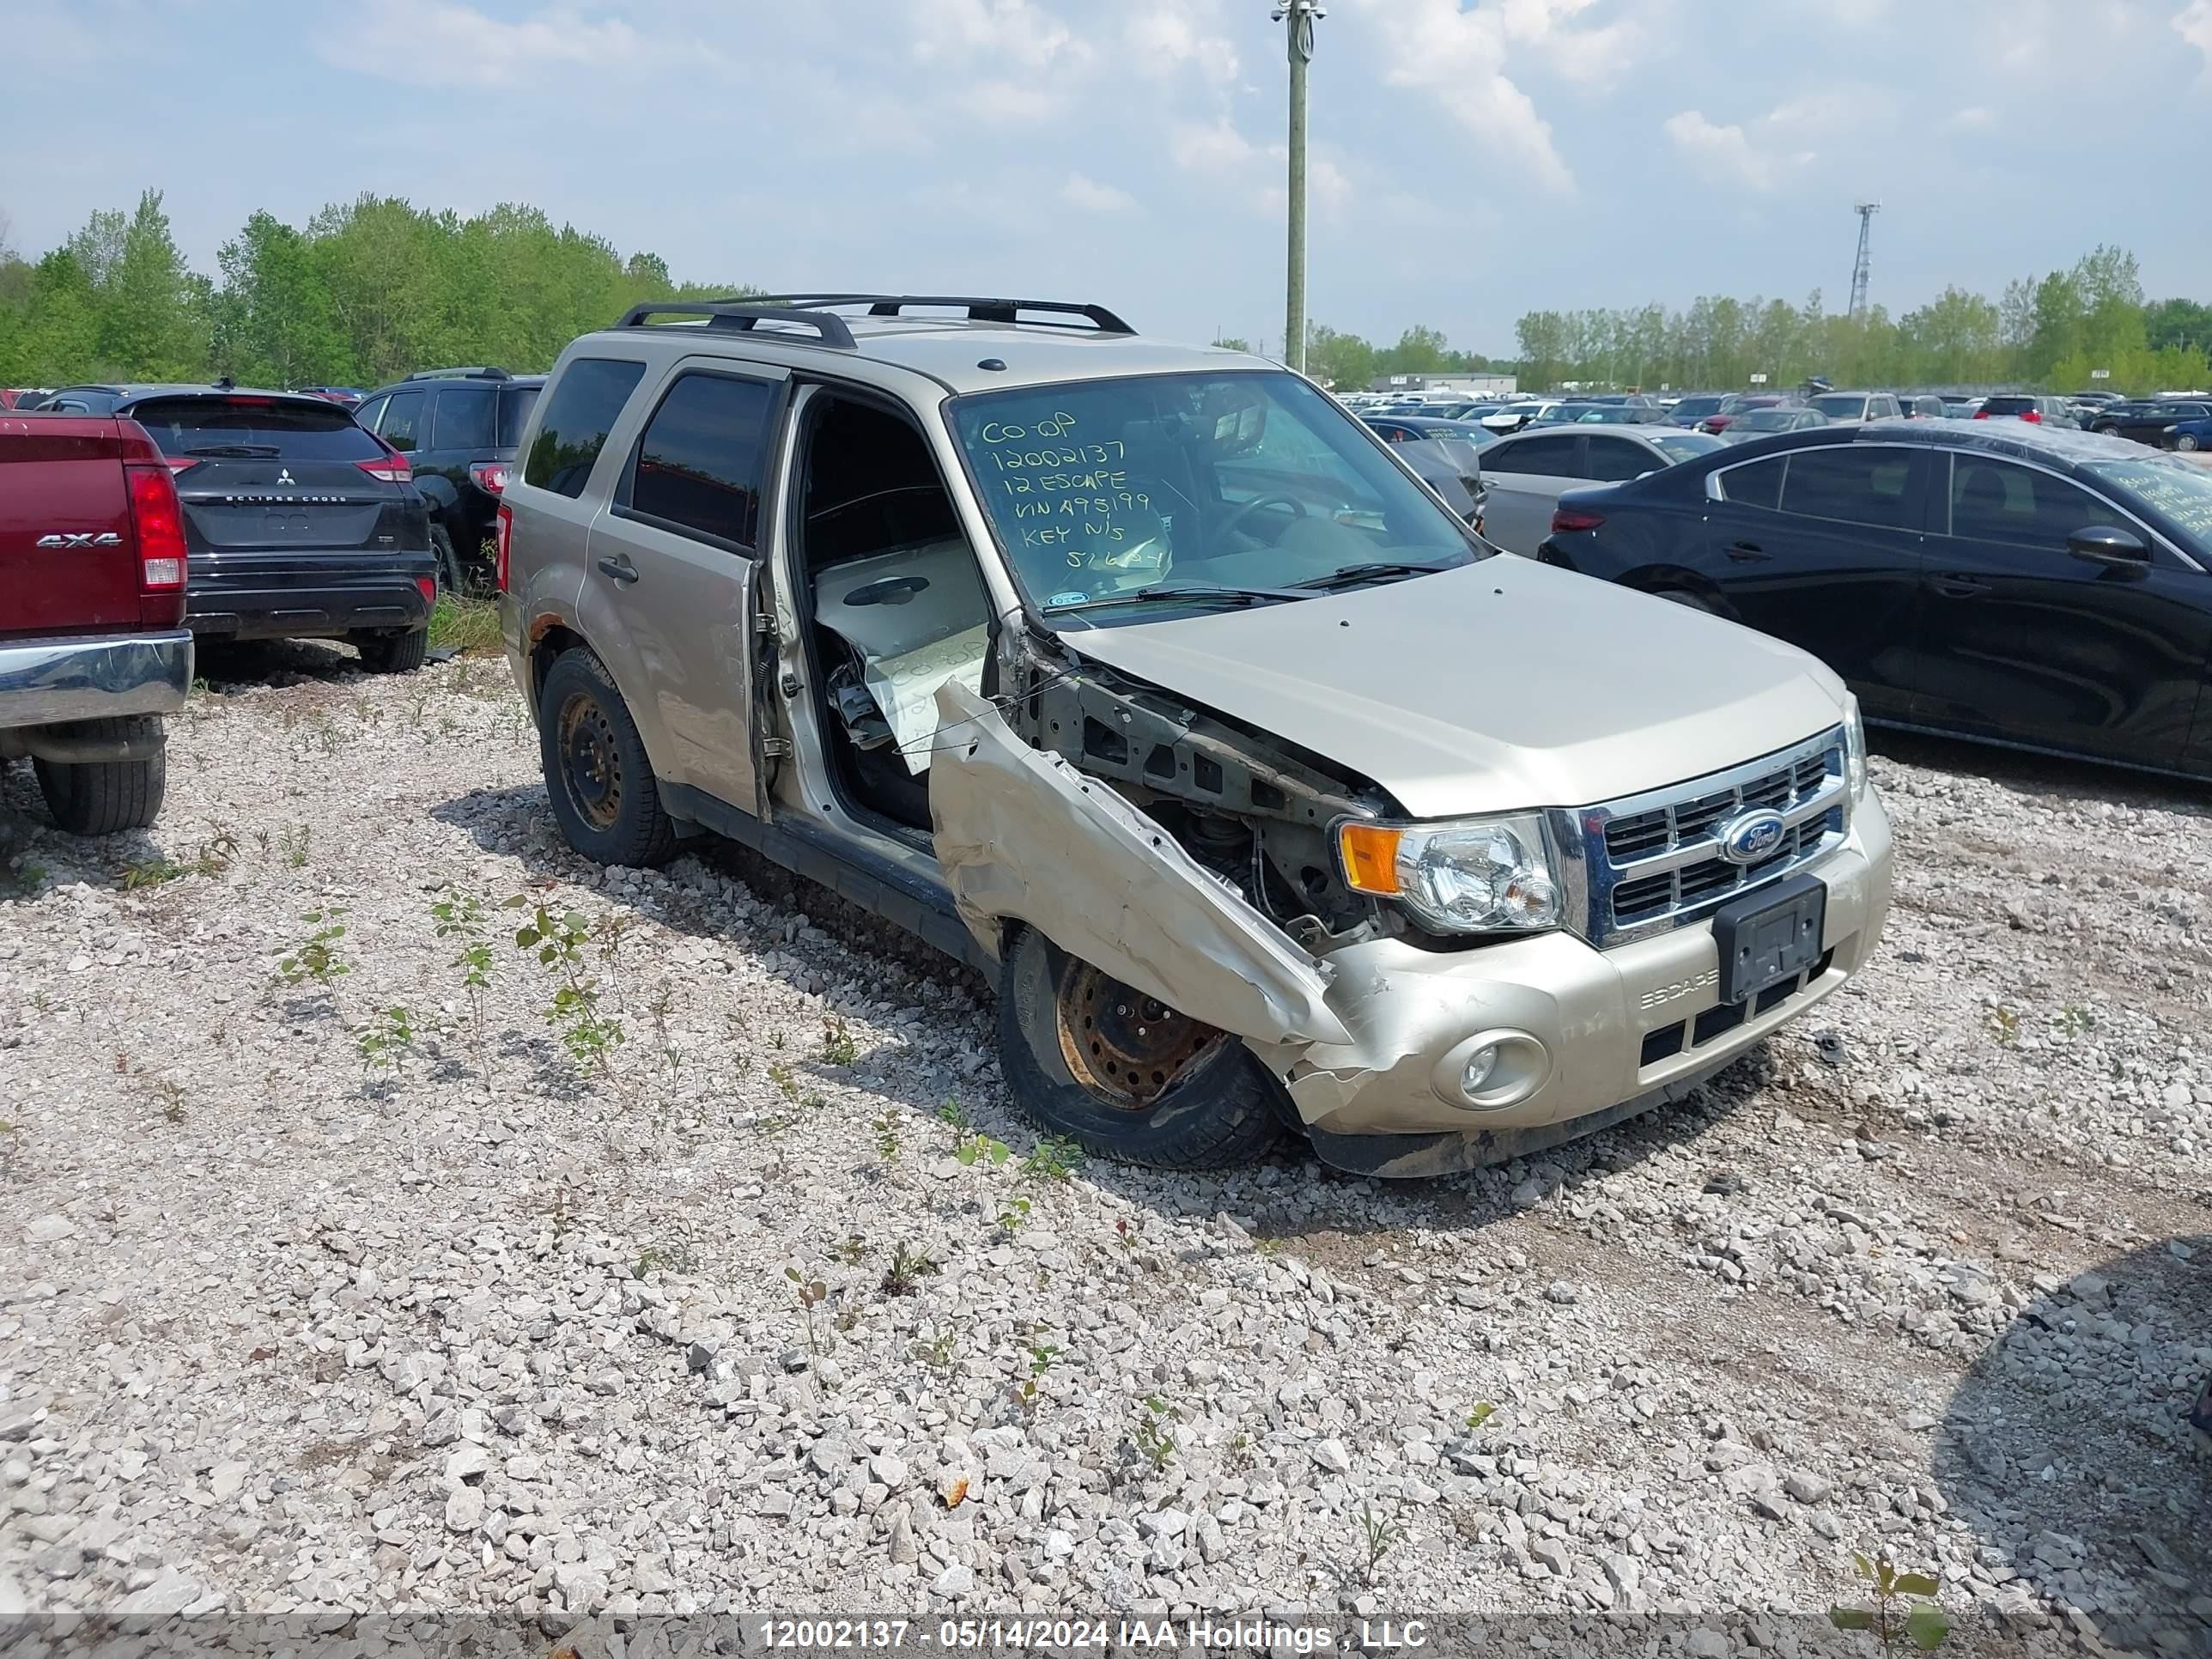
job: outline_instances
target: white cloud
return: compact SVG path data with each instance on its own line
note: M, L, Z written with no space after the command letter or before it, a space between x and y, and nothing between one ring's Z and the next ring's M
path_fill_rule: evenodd
M2186 43L2198 51L2206 59L2206 75L2212 75L2212 0L2191 0L2171 21L2172 28Z
M1036 85L1006 80L992 80L975 83L955 94L952 100L959 108L981 119L996 122L1038 120L1052 114L1061 106L1060 99L1051 91Z
M1423 90L1474 133L1520 161L1528 177L1554 190L1572 190L1574 177L1553 143L1551 127L1538 114L1533 102L1504 72L1514 45L1547 45L1554 58L1570 48L1554 37L1560 21L1586 9L1591 0L1507 0L1504 5L1463 11L1458 0L1358 0L1353 15L1380 36L1388 59L1387 82Z
M1171 155L1180 166L1195 171L1218 173L1231 171L1250 161L1257 151L1225 116L1210 124L1185 121L1174 123L1170 134Z
M1044 68L1064 58L1080 60L1090 56L1090 47L1066 23L1031 0L910 0L910 16L917 55L927 59L941 56L979 55L1032 69Z
M1200 17L1213 9L1206 0L1157 0L1128 15L1124 33L1134 67L1140 71L1195 67L1208 81L1220 87L1235 82L1241 68L1234 43L1223 36L1207 33Z
M1985 106L1972 106L1957 110L1945 124L1948 129L1960 131L1984 130L1993 125L1996 118L1993 112Z
M646 55L640 35L619 19L591 23L574 7L555 6L514 22L495 19L458 0L389 0L379 9L375 28L326 28L314 40L318 56L336 67L424 86L509 86L521 84L562 66L608 68L634 64Z
M1777 179L1774 158L1755 147L1741 125L1717 125L1697 110L1686 110L1667 118L1662 127L1676 148L1711 172L1761 190L1771 188Z
M1133 210L1138 205L1134 198L1120 188L1097 181L1078 171L1070 173L1060 191L1061 200L1079 209L1109 212L1122 212Z

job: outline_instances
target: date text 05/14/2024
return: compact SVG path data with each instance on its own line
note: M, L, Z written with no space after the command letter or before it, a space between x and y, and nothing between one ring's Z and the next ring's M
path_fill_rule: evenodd
M1260 1617L1170 1619L965 1618L930 1620L890 1618L768 1616L758 1620L761 1644L772 1650L804 1653L913 1648L975 1651L1040 1650L1046 1651L1240 1650L1307 1655L1329 1653L1347 1638L1361 1651L1424 1649L1429 1633L1424 1620L1357 1620L1339 1627L1280 1622Z

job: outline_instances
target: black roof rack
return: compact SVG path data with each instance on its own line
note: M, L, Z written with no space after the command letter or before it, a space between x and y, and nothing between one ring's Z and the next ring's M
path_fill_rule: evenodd
M509 372L501 368L487 366L467 366L424 370L411 373L404 378L409 381L454 378L472 378L505 380L512 378Z
M797 308L775 301L671 301L646 302L631 307L616 325L621 328L649 326L651 319L661 316L702 317L710 329L750 331L760 323L786 324L814 331L823 346L848 350L856 349L856 342L843 319Z
M970 320L1016 325L1023 311L1085 319L1102 332L1133 335L1137 331L1115 312L1100 305L1076 302L958 295L903 295L848 293L781 295L766 302L782 307L810 309L833 307L866 305L870 316L897 317L908 308L962 309ZM1042 325L1066 327L1070 324L1046 321Z

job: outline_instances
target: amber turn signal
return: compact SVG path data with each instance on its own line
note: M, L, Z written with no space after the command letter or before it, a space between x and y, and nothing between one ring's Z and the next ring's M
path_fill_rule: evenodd
M1340 857L1347 884L1357 891L1394 896L1401 891L1395 863L1402 831L1399 829L1353 821L1341 826L1339 831Z

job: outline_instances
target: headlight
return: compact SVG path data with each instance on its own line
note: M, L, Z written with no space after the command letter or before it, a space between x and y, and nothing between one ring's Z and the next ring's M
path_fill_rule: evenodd
M1522 814L1402 827L1353 821L1339 827L1339 848L1346 883L1356 891L1396 898L1425 925L1439 933L1534 932L1557 927L1560 921L1559 863L1540 815Z
M1855 695L1847 694L1844 717L1846 781L1850 798L1855 804L1864 797L1868 783L1868 766L1865 732L1859 703Z

